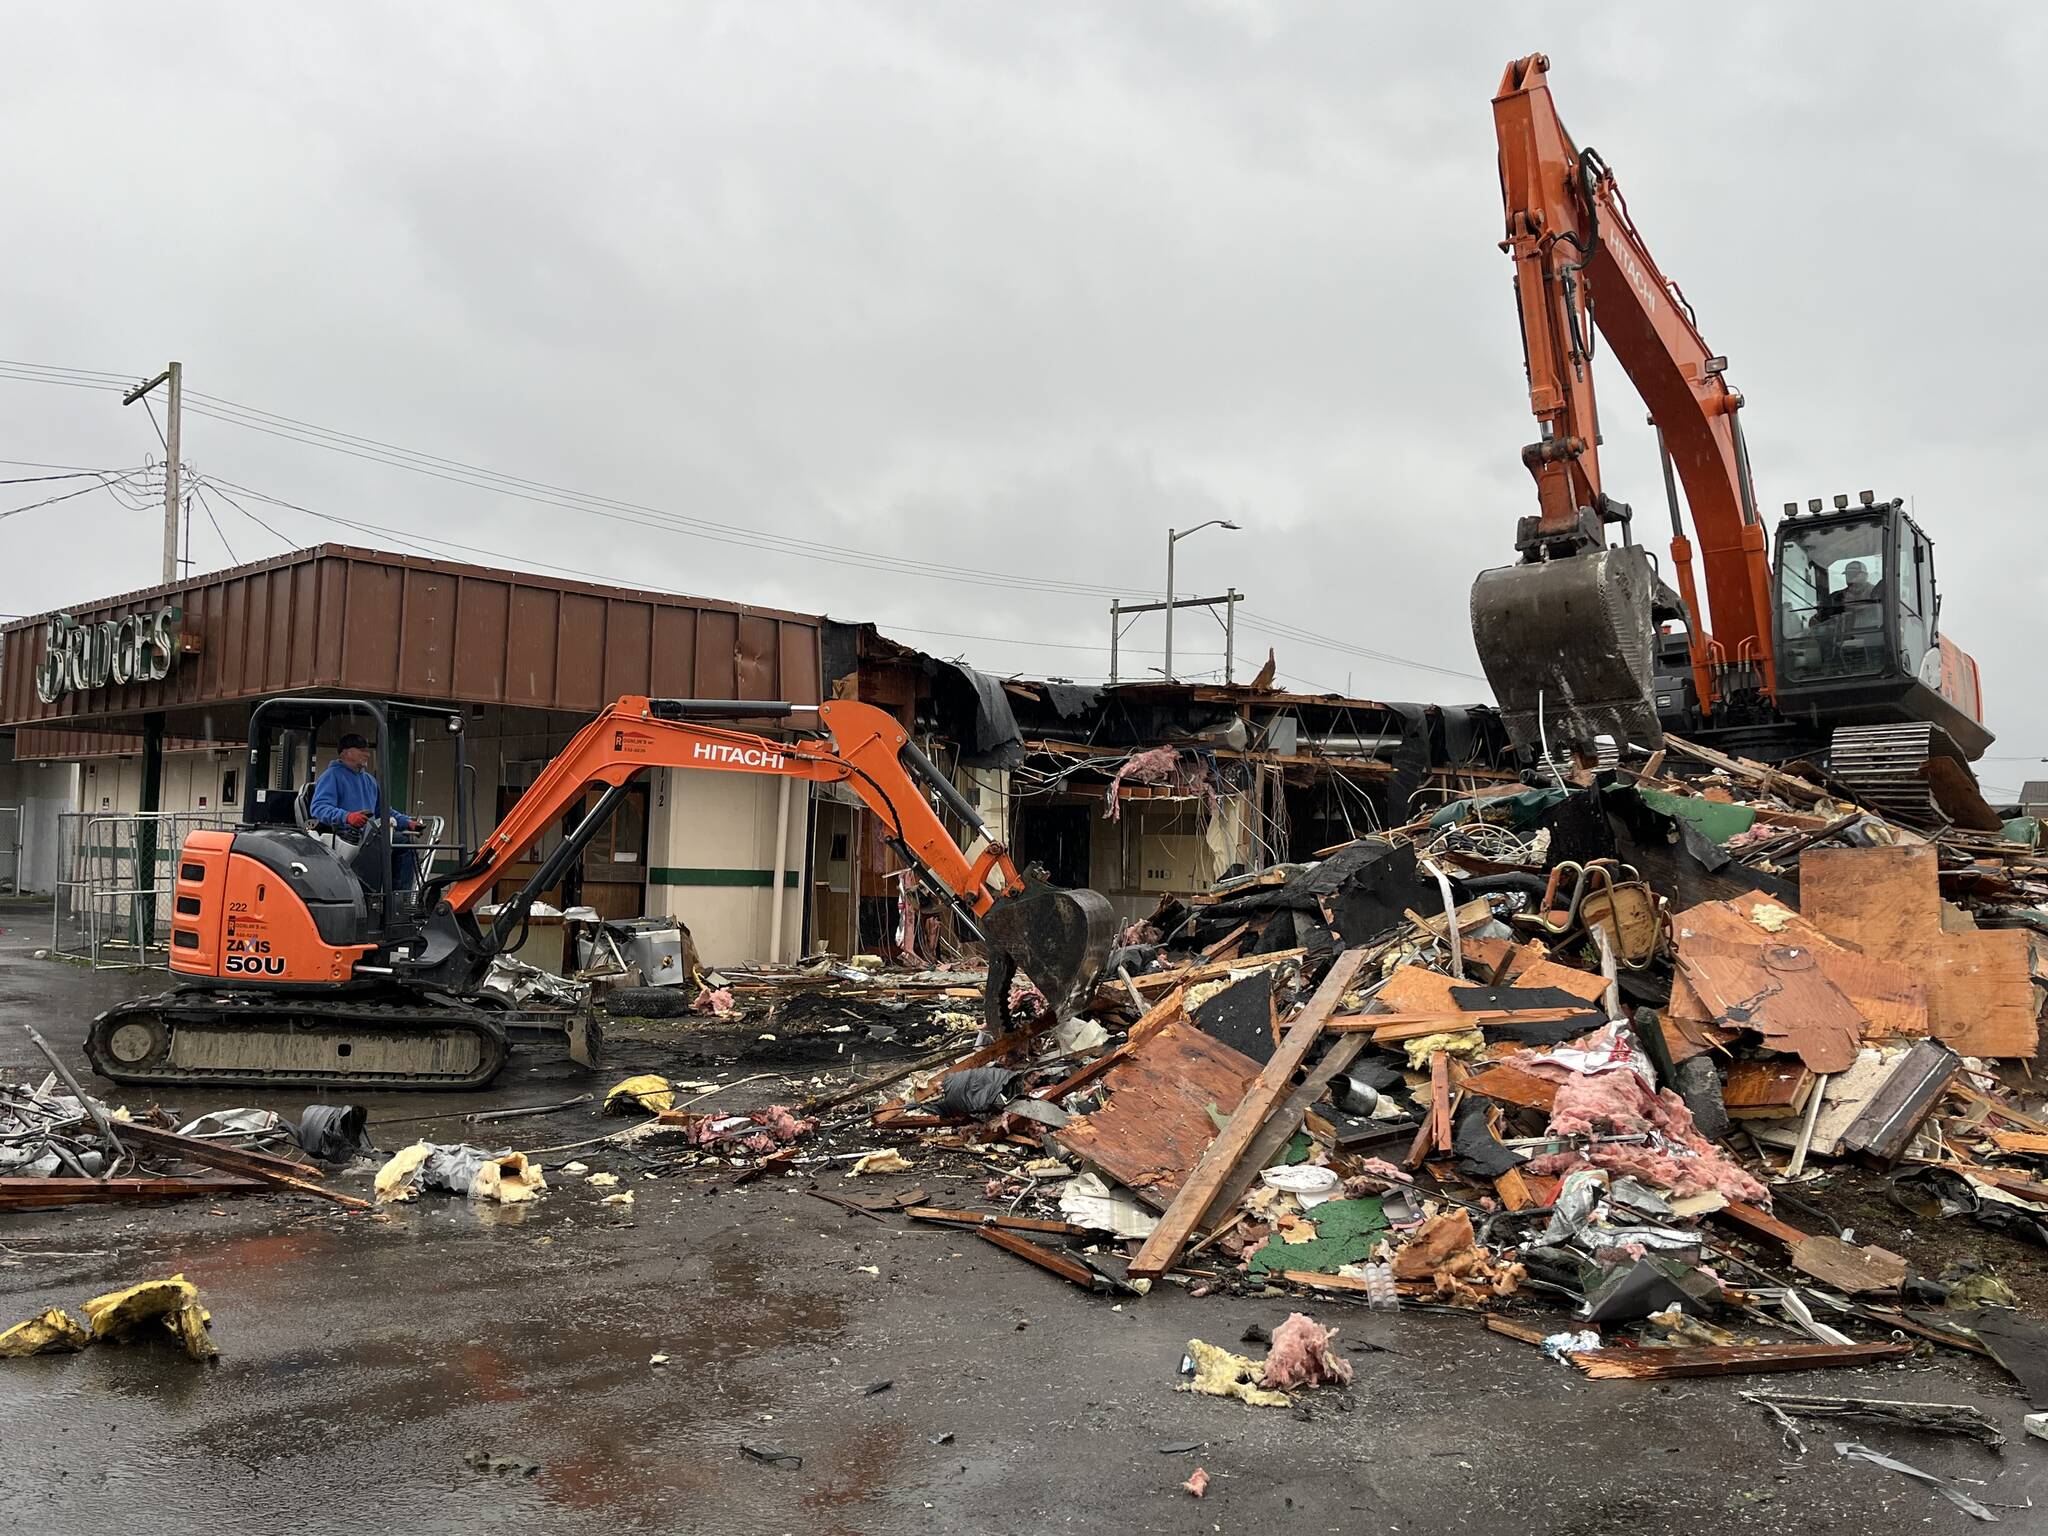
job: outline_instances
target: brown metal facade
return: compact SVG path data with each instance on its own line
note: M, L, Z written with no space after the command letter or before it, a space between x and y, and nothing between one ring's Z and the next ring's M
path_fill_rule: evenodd
M0 726L133 727L146 713L164 712L171 730L195 727L208 711L278 693L323 691L439 703L501 705L590 713L622 694L728 699L757 697L810 705L820 702L819 618L675 595L614 588L329 544L169 586L152 588L62 611L85 624L175 602L184 609L179 628L196 646L162 682L106 686L44 702L34 686L48 613L7 625L0 685Z

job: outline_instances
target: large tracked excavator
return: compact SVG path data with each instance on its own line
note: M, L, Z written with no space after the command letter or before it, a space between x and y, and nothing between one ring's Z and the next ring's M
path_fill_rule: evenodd
M781 741L711 721L786 717L796 712L784 703L682 700L622 696L581 730L475 849L452 845L448 870L407 879L402 866L433 850L392 847L388 818L370 819L360 842L348 845L309 819L307 789L251 793L239 827L192 832L177 857L170 941L174 988L117 1006L96 1019L85 1046L94 1069L117 1082L380 1088L470 1088L489 1082L509 1055L505 1011L483 984L494 958L517 948L536 897L561 881L643 771L660 766L778 776L846 787L882 820L890 844L988 945L988 1024L1004 1028L1009 979L1021 968L1060 1016L1078 1010L1104 965L1116 927L1110 903L1095 891L1058 889L1020 871L978 812L887 712L852 700L822 703L820 735ZM251 714L249 783L267 783L272 733L341 712L375 719L385 784L391 783L391 706L363 699L292 697L264 701ZM478 913L502 879L596 784L604 787L594 805L539 861L521 887L483 922ZM459 714L442 715L457 741L457 798L464 794ZM955 841L934 800L968 828L968 848Z
M1518 527L1518 563L1481 573L1470 595L1475 644L1515 745L1534 754L1596 756L1601 744L1657 746L1666 730L1773 763L1808 757L1867 805L1909 822L1997 827L1967 768L1989 745L1975 663L1939 631L1932 542L1898 499L1879 501L1870 491L1788 504L1769 544L1742 431L1743 399L1700 334L1691 305L1652 259L1604 159L1569 139L1552 99L1542 54L1510 63L1493 102L1506 224L1536 437L1521 453L1536 482L1539 509ZM1601 474L1592 358L1600 338L1642 396L1658 438L1672 531L1668 576L1632 534L1632 509L1610 496ZM1680 505L1680 488L1698 540L1699 578Z

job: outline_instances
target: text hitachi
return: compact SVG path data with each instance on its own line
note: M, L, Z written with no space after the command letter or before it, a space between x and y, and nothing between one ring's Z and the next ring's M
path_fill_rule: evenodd
M725 743L701 742L693 746L693 759L739 767L778 769L784 765L784 754L771 749L756 747L741 747Z

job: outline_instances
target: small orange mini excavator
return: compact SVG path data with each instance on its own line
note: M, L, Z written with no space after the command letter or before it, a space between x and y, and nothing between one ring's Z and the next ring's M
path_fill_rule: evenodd
M85 1048L96 1071L117 1081L459 1089L487 1084L509 1055L504 1003L482 985L494 959L519 945L535 899L560 881L645 769L667 767L781 776L848 787L883 821L890 843L988 944L988 1024L1004 1028L1010 977L1021 968L1060 1016L1077 1010L1103 968L1115 930L1114 910L1096 891L1059 889L1021 873L975 809L884 710L849 700L820 704L823 736L782 741L706 721L787 717L797 711L783 703L626 697L601 712L551 761L498 827L472 850L458 840L468 822L460 714L359 699L290 697L267 700L251 711L249 784L268 783L272 735L345 713L372 717L389 784L392 715L430 713L444 721L456 744L457 843L395 848L374 820L357 845L312 822L309 789L253 791L237 828L192 832L177 858L170 940L171 969L185 980L171 990L118 1005L96 1019ZM496 885L594 785L605 790L486 925L476 915ZM956 843L928 794L969 828L971 853ZM446 857L445 872L405 872Z

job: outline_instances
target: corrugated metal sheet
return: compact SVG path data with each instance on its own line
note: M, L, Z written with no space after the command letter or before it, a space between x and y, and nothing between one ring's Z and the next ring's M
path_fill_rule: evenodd
M43 615L6 626L0 693L0 725L130 726L148 711L195 718L210 708L287 692L328 691L433 702L512 705L588 714L624 693L711 698L777 698L804 705L820 702L820 618L683 596L609 587L329 544L167 587L152 588L64 610L84 624L177 602L198 645L163 682L113 685L46 703L37 696L33 673L43 653Z

